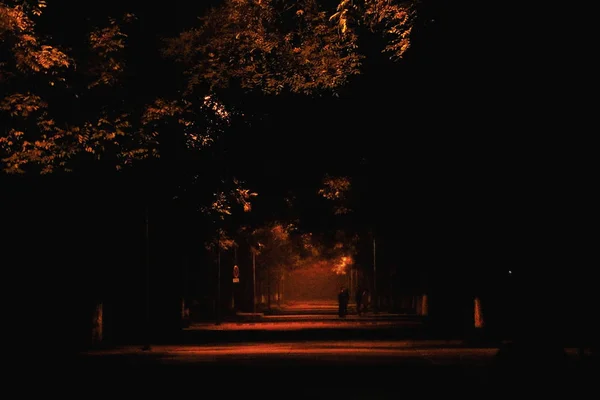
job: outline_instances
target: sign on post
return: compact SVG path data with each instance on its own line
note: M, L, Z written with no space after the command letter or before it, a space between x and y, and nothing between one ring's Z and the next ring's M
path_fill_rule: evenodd
M234 265L233 270L233 283L239 283L239 267L236 265Z

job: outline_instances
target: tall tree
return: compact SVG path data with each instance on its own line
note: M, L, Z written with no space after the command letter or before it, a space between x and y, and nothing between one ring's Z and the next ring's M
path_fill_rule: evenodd
M100 187L95 179L91 184L88 172L111 172L135 165L137 161L161 157L171 161L182 158L197 159L207 153L202 151L217 141L229 125L234 113L214 96L207 94L191 101L173 90L170 97L160 97L151 90L149 96L140 96L132 83L128 49L131 29L136 28L136 16L127 13L118 19L105 15L104 23L89 27L85 33L72 35L73 49L59 48L52 39L41 34L39 20L46 5L44 1L7 1L0 2L0 108L0 168L4 173L30 176L50 174L53 184L55 175L73 177L60 172L79 172L85 180L68 180L73 190L65 194L52 185L53 192L60 192L65 214L50 211L67 229L70 216L84 211L91 221L98 216L124 205L123 192L113 198L115 208L106 207L95 195L109 196L103 190L118 191L122 187L111 184ZM63 264L80 262L79 257L91 258L89 254L96 254L103 242L95 241L97 225L72 222L81 236L90 236L80 241L86 245L85 250L71 248L60 257ZM101 272L92 268L77 270L65 269L70 281L76 275L82 282L94 279L94 288L98 287L98 293L91 289L83 295L103 297L107 292L98 281ZM35 198L36 204L26 211L50 208L42 198ZM78 187L84 181L95 189L93 196ZM149 203L151 194L144 191L142 200L141 208ZM154 179L147 187L161 186ZM100 261L90 260L89 265L99 266ZM137 241L131 237L132 249ZM215 186L206 190L211 194ZM94 204L103 209L95 210Z

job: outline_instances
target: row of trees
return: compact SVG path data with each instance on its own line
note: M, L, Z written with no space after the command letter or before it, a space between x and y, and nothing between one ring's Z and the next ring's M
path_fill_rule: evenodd
M386 50L395 58L401 57L410 46L410 34L415 16L415 3L409 2L342 0L334 11L328 11L319 1L229 0L208 11L197 26L184 31L177 37L165 39L162 54L183 66L184 91L173 88L168 96L155 98L145 103L126 101L128 65L126 58L128 42L127 30L137 18L131 12L119 18L108 17L104 26L91 27L87 37L79 39L81 47L71 53L53 45L51 39L43 37L36 31L36 18L41 17L47 2L40 1L4 1L0 3L0 42L4 61L0 67L0 86L4 94L1 107L3 123L7 128L0 139L2 147L2 169L8 173L69 171L89 160L100 160L119 169L137 160L160 156L161 144L173 136L183 136L177 143L184 143L192 154L214 142L232 120L232 110L219 99L231 99L236 87L248 92L259 90L266 94L293 92L310 95L337 90L360 71L362 57L357 43L361 25L391 36Z
M241 93L258 91L270 96L288 92L312 95L338 91L354 75L359 74L364 57L358 39L368 31L380 33L388 40L382 50L397 60L408 51L419 3L414 1L364 0L336 2L265 0L228 0L209 10L200 20L199 24L163 41L162 54L182 66L184 91L174 87L168 95L135 101L131 93L127 55L129 31L135 28L136 14L128 13L118 18L107 16L104 26L91 26L86 37L78 38L79 47L70 52L54 45L51 37L45 37L36 30L36 19L42 18L47 5L45 0L33 1L4 1L0 3L0 46L4 61L0 66L0 87L4 95L0 102L1 120L4 128L0 138L0 158L3 171L9 174L42 174L87 170L97 164L118 170L144 160L162 158L197 160L206 156L206 149L216 145L236 120L250 117L237 110L232 100ZM222 177L209 183L217 190L207 190L207 183L194 176L185 183L184 191L193 192L198 209L220 218L231 210L226 201L237 201L245 212L250 210L250 191L232 176ZM346 213L343 206L336 205L336 214ZM222 174L217 165L212 164L216 176ZM201 190L187 190L192 185L202 186ZM324 181L330 192L333 180ZM220 182L226 178L228 182L224 187Z
M356 232L343 229L347 233L334 232L328 240L309 234L297 220L254 221L245 224L243 215L252 211L252 203L260 200L251 183L236 178L237 172L225 167L224 142L234 129L240 131L256 116L244 110L244 99L250 96L285 98L285 94L312 96L336 95L360 73L367 54L362 37L375 34L385 39L382 49L393 59L400 59L408 52L417 19L420 1L358 0L323 1L309 0L224 0L201 16L196 26L189 27L174 37L162 38L160 52L179 79L171 88L145 82L145 93L141 95L131 57L132 38L140 26L135 11L106 17L103 23L89 25L86 34L74 37L72 48L65 47L38 29L52 3L41 0L2 0L0 4L0 91L0 168L6 175L17 176L51 175L68 177L71 172L92 178L97 170L108 176L126 170L150 180L159 170L169 175L169 197L201 216L203 223L212 227L213 237L208 243L218 243L222 250L236 241L247 240L273 268L297 268L318 258L337 259L355 253ZM349 181L336 181L337 190L330 177L324 177L322 197L333 200L336 214L346 215L350 206L338 204L349 191ZM150 191L145 202L152 202Z

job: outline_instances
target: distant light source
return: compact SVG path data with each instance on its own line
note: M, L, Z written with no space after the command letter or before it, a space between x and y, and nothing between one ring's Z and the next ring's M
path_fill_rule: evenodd
M512 271L510 269L508 272L509 275L512 275Z

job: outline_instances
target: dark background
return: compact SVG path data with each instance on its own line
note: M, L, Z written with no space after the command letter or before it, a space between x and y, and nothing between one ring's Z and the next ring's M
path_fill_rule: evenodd
M305 97L286 95L277 98L239 97L237 102L251 117L251 124L235 126L226 139L220 172L238 176L260 195L250 218L253 222L284 216L281 199L291 192L302 200L301 218L307 229L325 231L336 225L315 195L324 173L349 175L362 185L356 201L361 207L349 224L353 229L374 231L381 242L381 266L397 263L417 288L428 285L437 289L438 296L462 298L475 289L496 293L502 291L507 271L512 270L519 283L509 288L513 297L538 291L547 316L557 310L572 311L574 294L580 297L595 285L589 257L594 229L588 209L593 190L586 142L573 139L585 124L586 105L570 96L582 78L561 68L566 59L542 34L541 15L518 9L500 11L494 6L476 8L466 2L425 2L412 48L403 61L393 63L378 51L374 37L365 42L368 59L361 74L338 96ZM169 160L117 175L103 171L46 177L2 176L0 198L4 215L2 263L5 267L9 310L27 320L61 332L95 298L107 299L108 314L113 313L131 336L136 336L143 320L145 265L145 210L149 206L152 284L152 309L157 321L177 319L178 296L186 290L183 277L195 273L193 282L210 280L214 264L202 247L213 228L173 201L179 178L199 173L212 179L214 170ZM143 102L154 95L154 84L165 90L177 84L178 74L157 52L159 40L192 25L205 2L172 1L168 3L110 2L50 2L39 24L40 30L51 32L56 42L78 51L83 32L109 15L130 11L139 17L130 36L131 54L127 100ZM369 260L367 244L359 257Z

